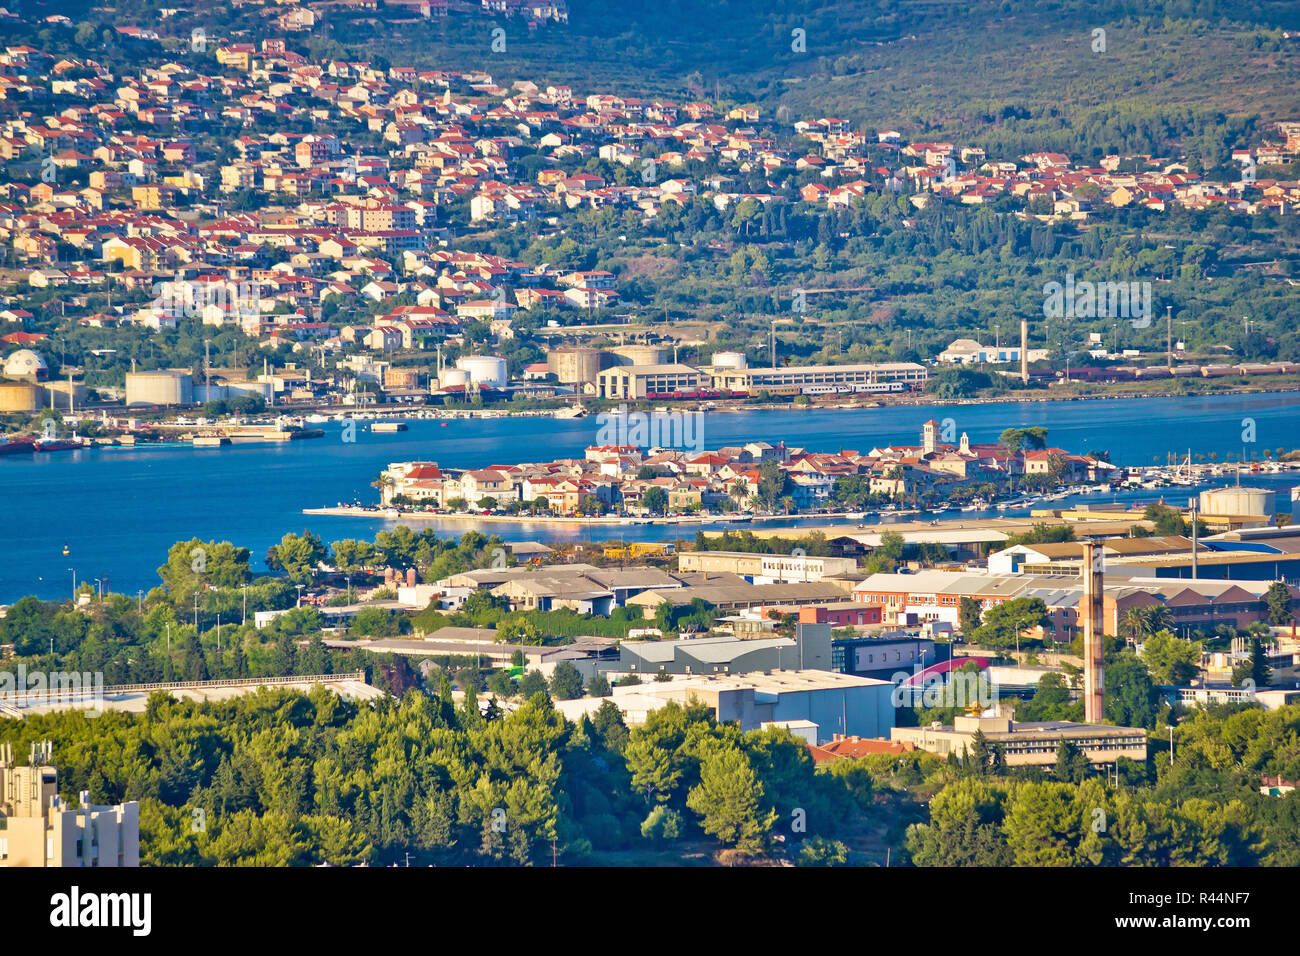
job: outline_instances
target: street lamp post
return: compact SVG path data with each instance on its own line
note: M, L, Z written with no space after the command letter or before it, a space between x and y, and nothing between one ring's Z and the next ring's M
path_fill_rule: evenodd
M76 598L76 574L75 569L71 568L66 569L71 572L72 578L72 599L75 604Z

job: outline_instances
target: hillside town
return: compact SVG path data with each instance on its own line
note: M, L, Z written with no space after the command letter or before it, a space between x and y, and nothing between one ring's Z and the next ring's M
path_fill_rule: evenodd
M58 59L28 46L7 48L0 58L0 98L31 106L3 123L0 144L11 177L0 190L0 235L31 290L58 291L63 316L86 328L172 329L180 318L200 317L205 326L238 328L262 349L283 346L304 359L349 355L369 370L365 358L436 346L470 352L470 343L507 342L523 329L611 316L623 304L615 275L606 269L567 270L460 247L463 230L530 221L552 230L577 211L609 209L650 222L666 207L698 196L748 229L777 224L796 203L836 209L903 188L914 207L937 201L977 204L1013 196L1035 217L1085 219L1094 205L1197 208L1219 205L1250 214L1288 212L1300 196L1297 183L1246 176L1234 182L1207 182L1173 158L1109 156L1093 167L1052 152L989 158L980 149L948 143L907 143L897 131L862 132L833 117L776 124L746 106L716 116L709 103L647 100L519 80L503 86L488 72L425 71L360 62L311 62L274 37L251 43L207 42L205 55L168 58L150 31L120 25L117 29L149 64L133 75L114 75L92 60ZM1282 123L1270 146L1232 153L1244 170L1286 167L1300 151L1300 123ZM47 335L18 296L9 296L1 313L10 346L31 346ZM734 191L734 180L778 169L816 173L816 182L757 193ZM202 131L213 122L239 123L246 132L224 146ZM593 158L608 162L619 174L615 181L571 167ZM89 311L88 295L106 292L110 306ZM520 366L508 374L519 382L534 371ZM969 360L971 342L959 339L957 351ZM287 131L307 121L312 132ZM549 156L564 167L535 163Z

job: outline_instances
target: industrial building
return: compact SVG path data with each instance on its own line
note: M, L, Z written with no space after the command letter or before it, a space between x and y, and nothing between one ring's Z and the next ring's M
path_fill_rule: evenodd
M976 733L981 733L989 746L1001 748L1007 767L1054 765L1061 740L1069 740L1095 765L1114 764L1120 756L1145 763L1148 744L1146 731L1142 729L1062 721L1016 723L1005 717L956 716L952 725L941 725L936 722L923 727L894 727L890 733L891 741L913 745L918 749L944 756L954 754L961 758L972 749Z
M744 639L733 636L690 638L668 641L622 641L619 646L618 672L639 675L743 674L758 671L784 670L832 670L831 630L829 625L796 625L794 638L774 637Z
M1238 529L1198 540L1194 549L1190 538L1178 535L1143 538L1113 538L1099 542L1109 567L1126 570L1137 576L1160 578L1185 578L1252 581L1294 580L1300 577L1300 529L1259 527ZM1019 545L990 554L986 563L990 572L1000 574L1078 574L1081 564L1082 544L1077 541L1045 544Z
M801 670L714 677L684 677L662 682L615 687L610 697L557 701L555 706L570 720L593 714L607 700L618 706L629 726L643 724L652 712L672 702L682 705L697 703L708 707L720 722L736 722L742 731L758 730L772 722L806 721L816 726L815 735L817 744L829 743L838 735L881 738L889 735L894 723L893 687L889 682L823 671ZM797 725L812 732L805 723Z
M935 641L929 639L913 637L904 633L884 636L836 639L832 641L832 670L841 673L891 680L896 673L904 672L911 676L919 669L923 669L937 662Z
M884 624L903 626L938 620L959 629L960 598L969 597L979 602L982 611L1014 598L1039 597L1046 605L1050 622L1047 634L1056 642L1069 642L1081 631L1077 605L1084 586L1076 575L1002 575L971 571L926 570L913 574L886 573L871 575L854 588L853 600L882 608ZM1268 617L1264 597L1270 584L1260 581L1193 580L1148 576L1140 569L1109 566L1114 579L1102 589L1103 626L1106 634L1117 634L1119 618L1130 608L1160 604L1168 609L1173 629L1182 634L1223 624L1241 628ZM1300 590L1292 588L1294 607L1300 604Z
M751 585L738 578L735 584L706 584L648 591L631 599L626 603L645 608L645 613L652 615L660 604L668 604L674 607L684 607L697 599L703 601L706 606L724 611L785 605L811 605L843 602L848 594L847 587L828 581L780 584Z
M727 392L753 392L764 391L774 394L794 394L807 387L819 386L844 387L850 390L855 386L870 386L900 383L907 388L922 388L928 379L928 370L920 364L905 362L806 366L780 366L769 368L730 367L715 365L703 370L710 380L712 389Z
M723 551L690 551L679 554L677 567L681 571L692 571L736 574L755 584L785 583L818 581L827 576L849 573L857 569L856 559L808 555Z
M47 742L42 751L35 748L29 766L14 766L11 743L0 746L0 867L139 867L139 803L132 801L112 806L90 805L88 791L81 792L78 808L69 808L58 794L57 769L48 763L50 752Z
M705 376L698 370L690 366L678 364L618 365L598 373L597 392L600 398L618 400L636 400L682 393L696 393L705 387Z

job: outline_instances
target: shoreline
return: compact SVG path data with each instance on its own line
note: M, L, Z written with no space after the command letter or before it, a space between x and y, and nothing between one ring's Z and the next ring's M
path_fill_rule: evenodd
M1107 402L1149 400L1207 400L1245 396L1300 395L1300 386L1282 388L1236 389L1203 393L1177 394L1158 393L1009 396L943 399L923 394L901 398L882 396L860 403L809 403L719 404L702 409L695 400L622 402L628 408L668 407L672 411L718 414L740 414L759 411L820 413L895 408L930 407L943 408L1050 403ZM439 405L376 407L306 405L282 408L282 413L326 415L332 424L350 421L370 422L386 420L462 421L535 418L578 421L592 419L619 406L593 410L572 419L555 415L572 406L561 404L554 408L511 410L506 402L500 407L486 407L479 409L446 408ZM191 441L170 439L123 442L115 435L88 439L79 450L117 449L138 450L199 447ZM242 445L282 446L288 440L240 436L219 447ZM307 428L294 439L325 438L322 428ZM152 427L166 429L192 427L158 421Z
M395 521L414 520L436 522L535 524L584 527L597 526L622 527L650 525L670 525L689 524L735 526L743 526L761 522L815 520L862 521L875 513L854 512L819 515L754 515L739 520L723 516L695 516L639 517L607 516L600 517L456 514L404 511L392 508L370 508L354 506L329 506L317 508L304 508L301 514L340 517L357 517Z

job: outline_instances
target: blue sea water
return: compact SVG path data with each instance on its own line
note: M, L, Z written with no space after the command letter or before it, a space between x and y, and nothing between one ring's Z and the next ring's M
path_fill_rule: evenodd
M286 532L310 529L328 542L346 537L370 538L392 520L302 515L303 508L376 500L372 481L390 461L433 460L446 467L480 467L581 455L595 441L599 425L592 417L582 419L520 418L410 422L408 431L379 435L358 424L354 442L344 442L341 424L327 423L324 439L200 449L182 445L110 448L0 457L0 525L6 538L0 554L0 603L28 593L51 599L71 593L73 570L78 581L106 577L112 591L131 594L160 584L156 571L174 541L191 538L229 540L252 551L255 568L261 569L264 552ZM972 442L994 441L1006 426L1047 426L1050 444L1076 452L1107 449L1116 464L1149 465L1169 454L1219 454L1300 446L1300 394L1284 394L1078 402L1007 403L961 406L899 406L846 410L762 410L707 414L702 428L705 449L759 439L826 452L918 441L921 423L952 418L956 435L967 432ZM583 529L522 522L490 525L486 529L507 539L552 540L616 537L644 540L694 536L696 525ZM459 522L433 526L457 536L473 524ZM1253 424L1254 444L1243 441Z

